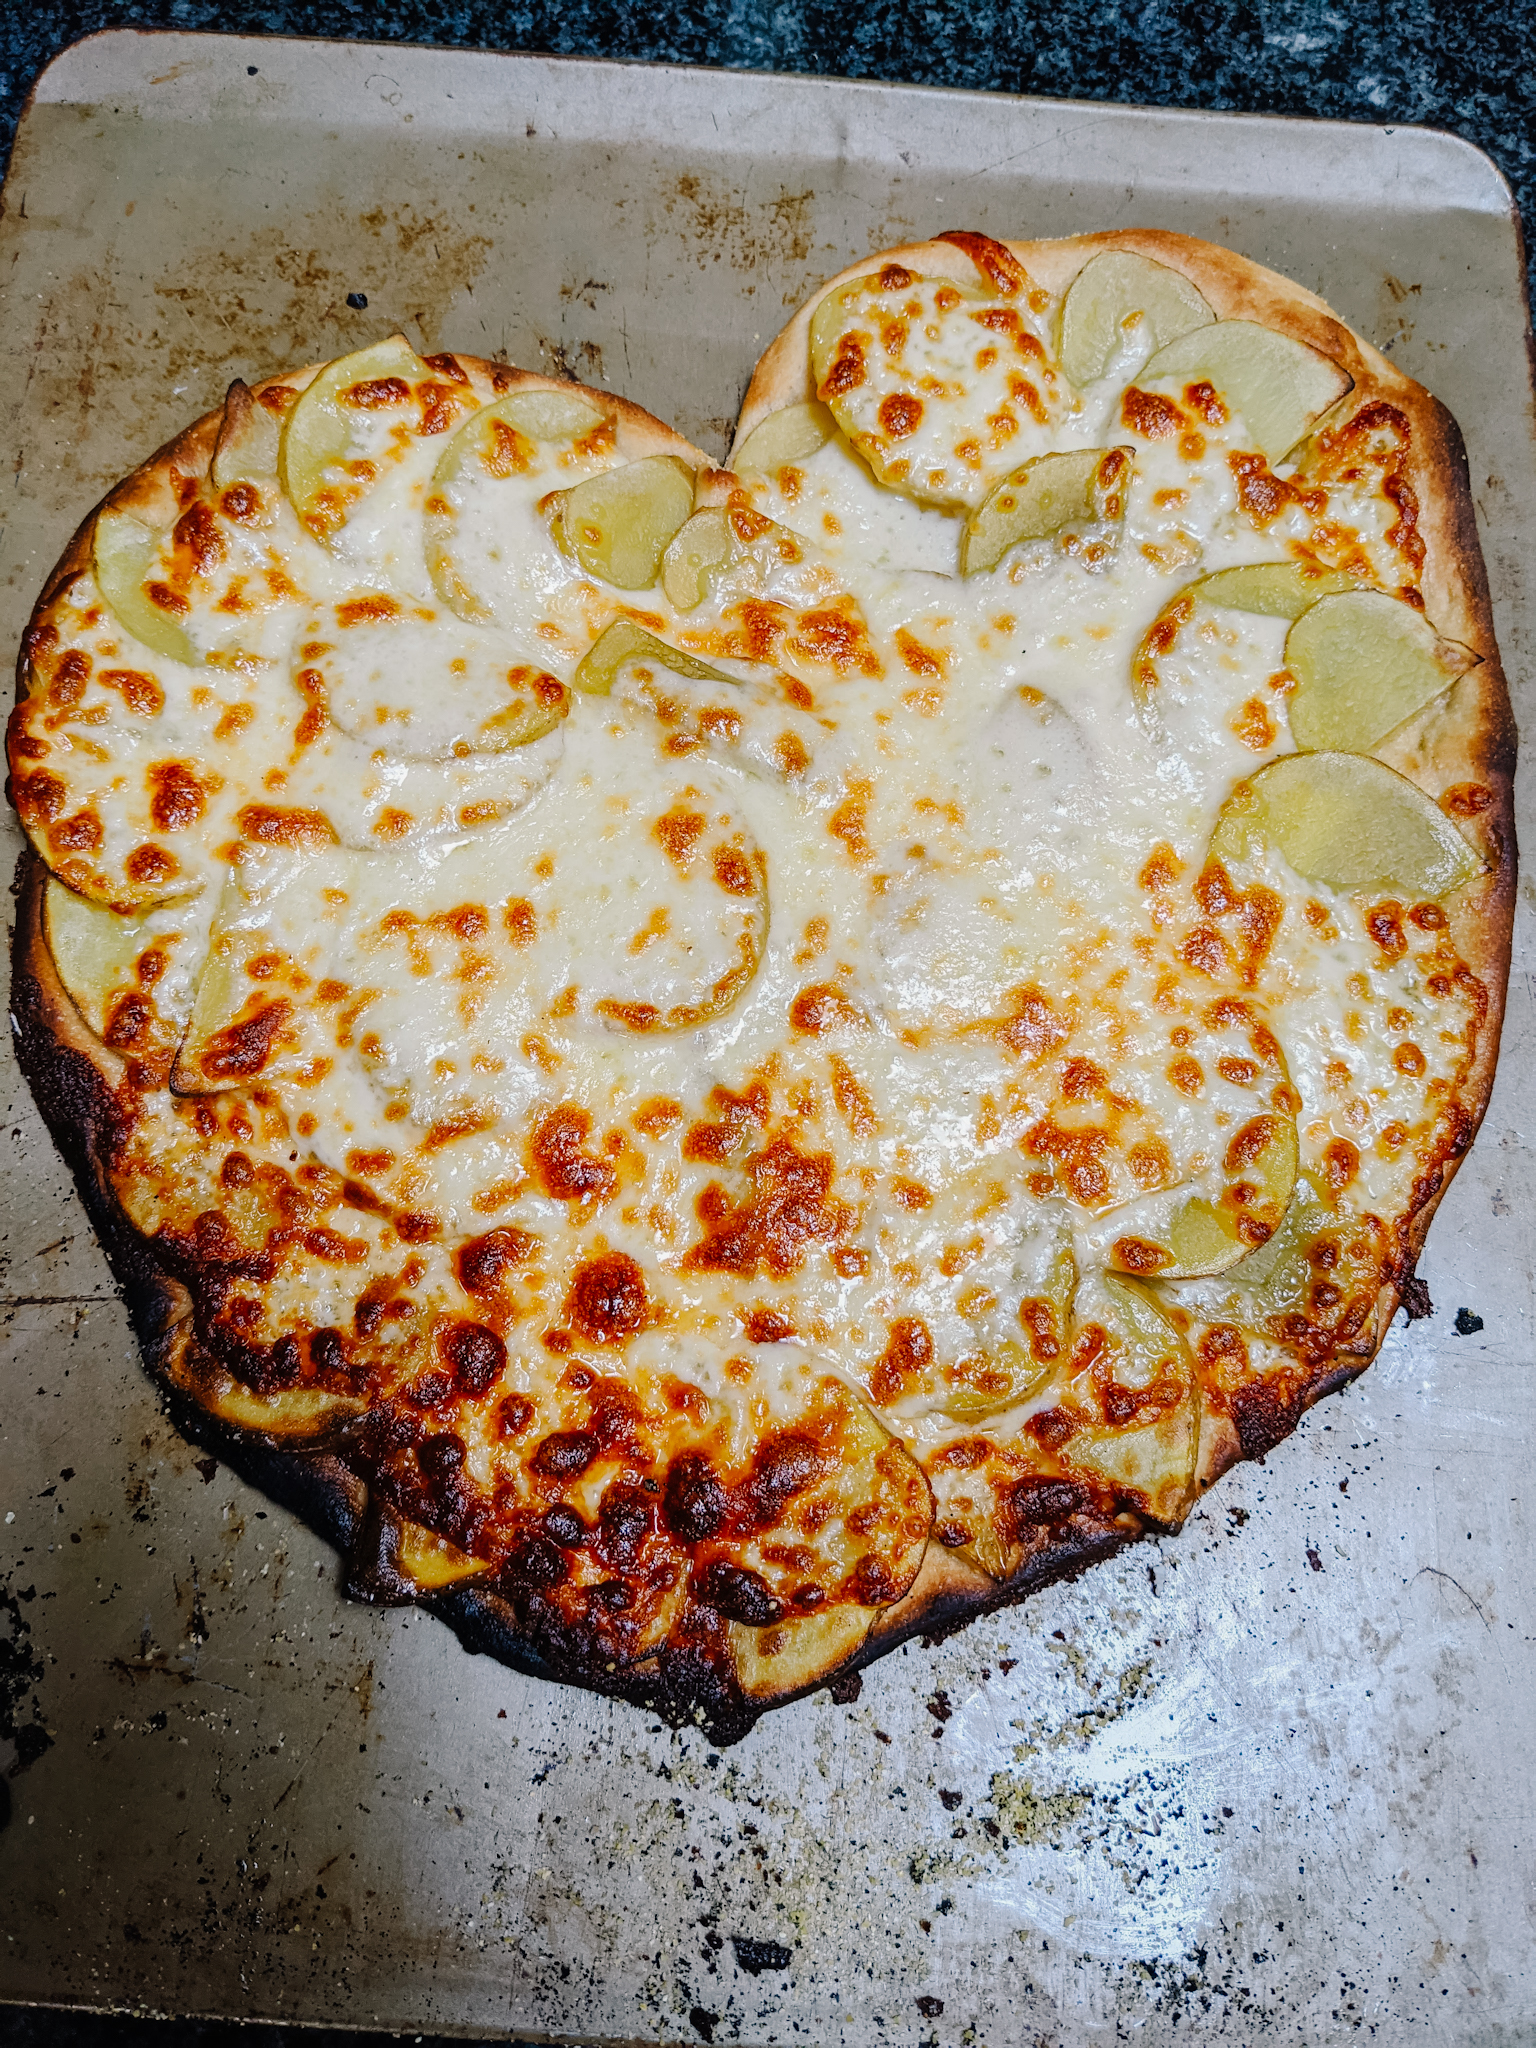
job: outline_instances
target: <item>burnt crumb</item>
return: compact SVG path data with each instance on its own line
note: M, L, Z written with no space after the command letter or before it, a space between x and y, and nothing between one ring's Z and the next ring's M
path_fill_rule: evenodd
M698 2035L706 2042L712 2043L714 2039L714 2029L718 2021L718 2015L707 2011L699 2006L694 2006L690 2012L690 2023Z
M1324 1566L1319 1553L1314 1547L1307 1547L1306 1555L1309 1566L1314 1572L1320 1573L1324 1571Z
M1453 1327L1458 1335L1467 1336L1482 1331L1484 1327L1484 1319L1468 1308L1462 1307L1457 1310Z
M839 1674L829 1682L828 1691L833 1702L840 1705L850 1705L858 1700L862 1692L862 1675L856 1671L848 1671Z
M946 1810L952 1812L958 1809L963 1801L963 1795L961 1791L940 1788L938 1795L941 1803Z
M742 1970L755 1977L765 1971L779 1971L788 1969L792 1960L792 1951L780 1943L749 1937L732 1936L731 1940L738 1965Z
M999 1670L1005 1677L1016 1667L1018 1660L1013 1658L999 1659Z
M1410 1322L1433 1316L1434 1310L1427 1285L1416 1274L1410 1276L1402 1285L1400 1300Z
M920 1994L915 1997L915 2003L920 2013L926 2018L933 2019L942 2015L944 2008L943 2001L934 1995Z
M351 292L346 295L346 305L353 310L365 310L369 304L366 294L359 292Z
M14 1735L15 1769L23 1769L37 1761L52 1745L53 1739L41 1724L32 1721L17 1728Z
M939 1723L945 1723L951 1718L953 1711L947 1691L940 1689L935 1692L926 1703L926 1710Z

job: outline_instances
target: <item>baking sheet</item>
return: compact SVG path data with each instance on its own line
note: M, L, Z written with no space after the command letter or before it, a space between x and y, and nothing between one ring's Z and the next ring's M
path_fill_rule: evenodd
M71 1186L6 1055L8 1173L0 1190L0 1728L0 1789L0 1998L594 2042L1051 2043L1382 2039L1514 2047L1536 2029L1536 1821L1528 1756L1536 1722L1536 1610L1531 1581L1533 980L1530 883L1524 885L1501 1077L1482 1137L1436 1221L1421 1270L1438 1307L1270 1459L1225 1479L1184 1531L931 1649L913 1645L872 1669L851 1708L820 1697L770 1717L734 1751L469 1656L429 1617L343 1605L332 1552L168 1427ZM77 45L46 73L19 133L0 220L1 643L12 647L38 584L84 509L143 452L220 398L229 379L341 352L400 325L420 348L459 347L611 385L721 453L753 359L806 289L859 253L956 225L1023 236L1155 223L1221 240L1309 284L1453 407L1466 431L1498 626L1519 709L1529 698L1536 499L1521 258L1507 190L1484 157L1447 135L528 58L121 31Z

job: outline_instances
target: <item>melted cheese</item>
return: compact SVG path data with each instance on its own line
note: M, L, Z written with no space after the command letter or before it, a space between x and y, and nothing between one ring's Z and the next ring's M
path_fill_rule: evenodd
M1303 1171L1291 1213L1367 1232L1373 1293L1423 1163L1443 1152L1478 1008L1431 907L1370 906L1292 873L1272 851L1229 873L1205 863L1215 819L1242 776L1289 747L1282 621L1178 596L1197 576L1243 562L1336 561L1393 589L1414 578L1383 480L1402 451L1389 433L1319 455L1320 483L1273 476L1219 401L1130 383L1145 350L1132 329L1102 383L1074 394L1050 359L1051 307L1033 290L981 295L902 274L854 289L824 328L822 388L850 434L731 497L737 552L693 610L600 584L562 546L548 495L625 458L615 425L541 440L493 431L494 390L458 386L454 445L369 413L361 457L377 474L324 545L267 480L242 518L212 506L206 570L184 581L194 669L132 644L85 573L54 598L39 626L13 760L24 821L70 887L180 933L163 1014L190 1021L169 1090L150 1087L115 1172L137 1227L208 1262L256 1258L265 1277L206 1306L208 1341L261 1392L298 1374L407 1399L457 1450L372 1450L374 1484L427 1546L503 1558L470 1496L595 1521L644 1468L721 1472L767 1506L716 1556L704 1506L628 1504L635 1559L693 1540L731 1625L765 1631L826 1602L878 1607L910 1581L927 1527L926 1467L943 1542L1001 1576L1034 1540L1007 1501L1033 1473L1176 1522L1188 1501L1198 1423L1196 1368L1181 1329L1243 1323L1260 1358L1302 1283L1261 1266L1296 1170L1273 1149L1294 1127ZM1133 451L1123 520L1092 540L1031 542L972 579L956 574L964 512L1030 453L1115 443ZM597 634L626 617L692 658L677 671L633 654L602 697L570 689ZM639 1657L678 1624L681 1580L656 1568L617 1652ZM1195 1276L1155 1280L1195 1213L1224 1219ZM607 1584L574 1535L565 1586ZM802 1463L770 1483L763 1444L783 1436ZM882 378L837 383L854 338ZM98 987L82 1011L104 1032L113 991ZM194 1010L189 959L208 949Z

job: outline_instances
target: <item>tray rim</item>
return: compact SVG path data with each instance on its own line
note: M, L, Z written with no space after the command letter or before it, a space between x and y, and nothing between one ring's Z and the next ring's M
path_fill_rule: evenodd
M409 52L412 57L490 58L616 73L638 71L706 80L728 79L874 94L919 94L939 100L997 101L1025 110L1065 110L1072 114L1148 116L1204 128L1214 123L1260 124L1305 133L1343 129L1350 137L1382 134L1382 124L1222 110L1167 107L1151 103L1064 99L963 87L921 85L882 79L850 79L822 74L755 71L742 67L659 64L645 59L595 58L573 53L486 49L460 45L298 36L269 36L123 27L94 31L62 49L34 79L17 122L16 139L20 140L23 124L40 104L82 104L78 97L41 92L45 83L96 44L204 44L358 51ZM1508 181L1489 155L1448 129L1415 125L1387 127L1386 133L1425 141L1470 157L1491 172L1507 203L1478 210L1491 217L1508 214L1514 233L1514 255L1523 275L1525 249L1521 215ZM39 2011L125 2013L183 2018L228 2018L216 2007L182 2007L109 2000L99 2004L88 1996L26 1999L0 1992L0 2006ZM269 2016L249 2023L326 2025L366 2030L366 2024L333 2018L307 2021ZM1531 308L1525 298L1526 388L1531 381ZM437 2031L470 2039L491 2038L482 2027L442 2027ZM1536 419L1526 404L1527 443L1536 440ZM1451 213L1467 210L1452 204L1442 210ZM253 120L272 117L253 111Z
M763 84L868 96L897 95L993 104L1031 111L1061 110L1070 115L1122 118L1154 117L1177 126L1200 128L1229 124L1352 141L1372 137L1411 138L1414 144L1459 159L1490 181L1498 203L1482 205L1475 210L1511 216L1523 267L1525 248L1522 218L1512 184L1489 153L1453 130L1433 124L1396 124L1264 111L1171 106L1161 102L1087 99L829 73L759 70L748 66L675 64L646 59L527 48L490 48L466 44L292 35L274 35L122 25L96 29L65 46L34 77L18 115L11 156L23 124L41 104L88 104L77 95L43 90L56 84L55 76L102 50L151 44L240 45L314 50L407 53L412 59L455 59L544 64L609 73L649 72L660 78L755 81Z

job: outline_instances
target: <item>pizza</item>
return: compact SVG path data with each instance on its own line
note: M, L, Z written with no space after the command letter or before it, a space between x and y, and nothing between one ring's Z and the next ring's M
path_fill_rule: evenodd
M727 468L613 395L391 337L336 362L247 384L140 467L88 517L44 589L25 637L8 743L12 800L25 829L12 1001L22 1063L129 1298L145 1355L185 1426L334 1538L355 1598L423 1604L508 1664L738 1738L766 1708L832 1682L918 1631L940 1632L1181 1521L1228 1465L1266 1454L1377 1350L1491 1087L1511 932L1513 735L1456 425L1303 288L1213 245L1153 231L1006 244L961 231L863 260L815 293L758 364Z

